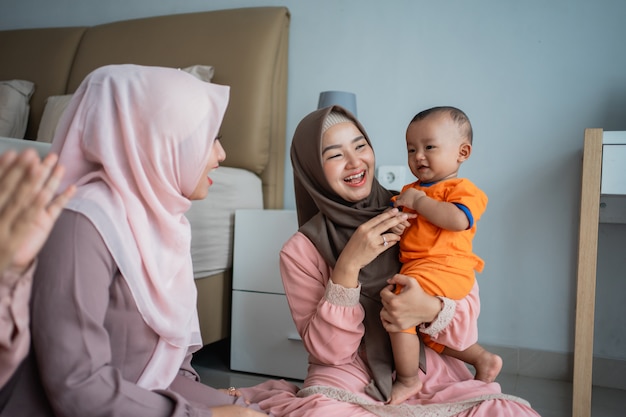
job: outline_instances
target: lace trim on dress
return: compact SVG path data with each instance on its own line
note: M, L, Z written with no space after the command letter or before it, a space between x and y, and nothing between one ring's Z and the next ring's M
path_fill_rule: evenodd
M451 299L439 296L437 296L443 303L443 307L437 317L432 323L428 324L422 323L419 327L419 331L425 334L432 336L436 336L440 332L446 328L450 323L454 317L457 303Z
M328 386L310 386L300 390L297 395L299 397L305 397L313 395L320 394L332 399L355 404L380 417L452 417L485 401L492 400L505 400L514 401L530 407L530 404L525 400L515 396L504 394L487 394L451 403L429 404L424 405L420 404L413 404L387 405L370 401L348 391Z
M327 301L334 305L347 307L351 307L359 304L361 288L360 282L357 288L347 288L334 283L330 278L326 287L325 297Z

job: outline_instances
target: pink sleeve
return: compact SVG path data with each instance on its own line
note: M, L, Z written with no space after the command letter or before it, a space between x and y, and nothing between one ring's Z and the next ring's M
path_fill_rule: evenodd
M360 288L346 288L330 282L330 269L310 240L298 231L283 247L280 254L280 266L283 283L293 319L296 327L310 356L310 362L331 365L336 365L353 362L357 353L364 330L363 324L364 310L359 302Z
M34 263L22 276L5 270L0 278L0 387L4 386L26 355L30 346L29 317L29 304L34 267Z
M456 301L444 298L443 297L444 307L436 320L426 327L421 327L420 331L431 336L434 341L459 351L464 350L478 341L478 334L477 322L480 312L480 304L478 283L476 282L470 293L465 298Z

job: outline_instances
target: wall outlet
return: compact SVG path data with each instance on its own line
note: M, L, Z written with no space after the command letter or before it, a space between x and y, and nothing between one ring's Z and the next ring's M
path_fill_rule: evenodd
M390 190L400 191L405 184L406 178L406 167L399 165L382 165L377 168L377 172L376 177L380 184L384 187Z

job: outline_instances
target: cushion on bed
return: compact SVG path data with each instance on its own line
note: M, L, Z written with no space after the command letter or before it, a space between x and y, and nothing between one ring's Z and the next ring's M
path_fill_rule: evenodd
M199 79L206 82L211 82L213 78L214 74L214 67L209 65L195 65L187 67L181 69L195 76Z
M203 278L232 267L232 256L234 225L234 213L236 209L263 209L262 180L255 174L247 170L222 166L210 174L213 183L209 190L207 198L203 200L193 201L190 209L187 213L187 217L191 225L192 234L191 251L195 278Z
M34 83L26 80L9 80L5 81L0 81L0 136L16 138L24 138L27 126L29 113L30 109L29 102L35 88Z
M37 141L50 143L52 141L56 127L60 118L67 106L72 96L71 93L67 95L51 96L47 98L37 134Z
M51 96L46 99L45 105L37 134L37 141L42 142L52 142L57 125L72 96L72 94L65 95ZM192 65L181 70L188 72L203 81L208 82L212 80L214 73L214 67L209 65Z

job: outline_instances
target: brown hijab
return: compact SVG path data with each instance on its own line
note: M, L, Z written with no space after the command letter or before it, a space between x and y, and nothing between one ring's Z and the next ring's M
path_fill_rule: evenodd
M374 177L372 191L368 197L358 202L349 202L344 200L334 192L327 181L323 171L321 155L322 127L327 116L333 111L345 114L358 127L371 147L371 143L363 127L351 113L339 106L333 106L311 112L301 121L295 131L291 147L291 158L293 167L295 192L298 220L300 227L299 231L309 238L329 265L334 268L339 255L358 226L381 213L388 207L392 193L381 186ZM399 272L398 246L395 245L380 255L360 271L361 295L360 301L365 310L365 332L364 341L367 358L372 374L373 380L366 390L368 394L382 401L386 401L390 395L392 383L393 358L388 335L383 327L379 316L382 306L379 293L386 284L386 280Z

